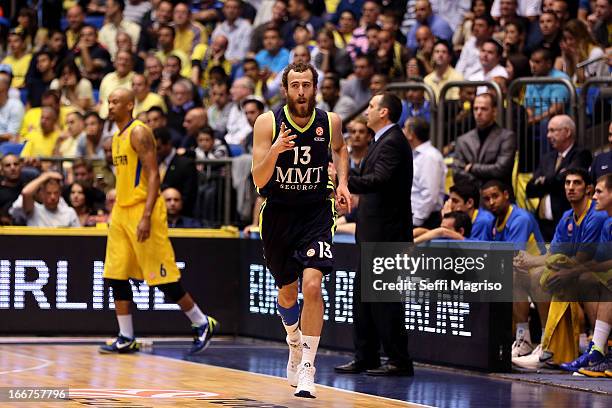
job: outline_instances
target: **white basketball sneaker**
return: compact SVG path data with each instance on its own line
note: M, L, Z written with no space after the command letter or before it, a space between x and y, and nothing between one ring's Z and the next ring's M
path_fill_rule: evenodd
M289 383L292 387L296 387L298 383L298 370L301 362L302 356L302 344L300 339L296 342L291 342L287 335L286 341L289 347L289 356L287 366L287 379Z
M294 395L297 397L306 398L316 398L316 393L314 379L316 370L314 366L308 362L299 365L298 374L298 382L296 391Z

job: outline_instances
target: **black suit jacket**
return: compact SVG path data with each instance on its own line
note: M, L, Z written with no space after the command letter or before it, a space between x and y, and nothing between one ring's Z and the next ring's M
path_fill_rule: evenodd
M169 165L163 180L161 182L161 190L170 187L180 190L183 200L183 214L189 216L193 215L193 210L196 200L198 184L198 176L194 160L183 156L175 155Z
M353 171L348 179L349 192L360 195L357 216L356 238L357 242L412 242L413 238L412 229L411 192L413 173L412 152L407 140L399 126L395 125L382 135L379 140L371 145L365 158L360 168Z
M570 207L565 194L564 185L565 172L571 168L581 168L588 170L592 160L592 155L590 151L574 145L562 161L559 169L555 172L555 166L558 155L556 150L547 153L542 157L538 166L533 175L532 179L528 182L526 190L527 197L532 198L541 198L549 194L551 198L551 207L554 220L557 221L561 219L563 212L567 211ZM544 177L544 182L536 184L536 180L540 177Z

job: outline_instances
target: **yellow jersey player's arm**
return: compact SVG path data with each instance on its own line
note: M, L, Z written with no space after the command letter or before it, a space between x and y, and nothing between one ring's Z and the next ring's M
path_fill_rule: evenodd
M140 222L137 228L137 238L139 242L143 242L149 237L151 223L150 219L157 199L159 194L160 182L160 178L157 163L155 142L152 133L146 128L142 126L136 126L132 131L130 140L132 147L137 154L147 181L147 194L144 211Z
M286 129L283 122L278 136L273 143L274 114L270 111L259 116L254 124L253 147L253 153L252 174L255 185L259 188L263 188L268 182L273 174L275 165L279 154L292 149L294 144L293 140L298 135L290 135L290 129Z
M340 208L344 211L349 212L351 209L351 200L350 193L348 189L349 156L347 146L345 145L342 133L342 122L340 117L335 113L329 113L331 120L331 141L332 159L337 173L338 185L336 189L336 195Z

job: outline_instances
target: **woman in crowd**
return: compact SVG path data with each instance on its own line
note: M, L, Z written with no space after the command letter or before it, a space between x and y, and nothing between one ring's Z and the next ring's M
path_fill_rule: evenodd
M70 106L83 113L93 106L93 92L91 82L87 79L82 77L78 68L73 60L64 60L58 69L59 77L53 80L50 85L50 89L56 89L61 91L61 102L62 106Z

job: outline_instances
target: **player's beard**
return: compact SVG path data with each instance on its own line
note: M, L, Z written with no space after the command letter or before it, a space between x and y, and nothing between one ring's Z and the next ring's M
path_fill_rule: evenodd
M288 97L287 102L288 108L291 115L297 118L309 118L312 114L315 108L316 104L316 100L314 95L308 99L306 107L300 104L298 104L297 99L293 99L290 97Z

